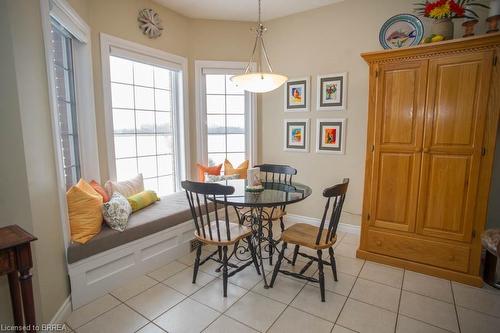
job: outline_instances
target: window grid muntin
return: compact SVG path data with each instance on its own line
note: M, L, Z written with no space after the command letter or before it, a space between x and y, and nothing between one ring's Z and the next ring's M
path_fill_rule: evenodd
M246 97L245 93L228 93L227 84L227 77L233 75L223 74L206 74L204 80L205 78L205 106L208 102L208 96L224 96L224 113L216 112L207 113L207 108L205 108L205 115L207 123L208 121L208 116L224 116L224 133L209 133L208 126L207 127L207 132L206 136L207 144L207 161L210 165L210 155L223 155L226 160L229 154L244 154L246 158L247 150L247 133L248 127L246 123L246 107L244 106L244 113L228 113L227 107L227 96L243 96L244 101ZM224 93L208 93L207 84L207 75L224 75ZM244 151L234 151L228 152L228 135L232 135L230 134L244 135ZM244 129L243 133L229 133L227 124L228 120L228 116L242 116L243 118ZM211 135L219 135L224 136L224 141L225 151L209 151L208 146L208 137Z
M156 176L151 176L147 177L143 175L144 180L155 180L157 190L160 191L160 178L171 177L172 181L171 187L166 194L175 192L177 185L177 181L176 177L177 171L177 167L176 158L177 154L175 132L175 106L174 95L176 87L174 80L177 74L173 70L150 64L134 60L111 55L110 57L122 58L132 63L132 84L123 82L110 80L110 85L117 84L132 87L132 97L133 108L115 107L112 100L112 110L120 110L133 111L134 119L134 131L120 132L115 130L115 126L113 124L113 137L126 136L134 135L135 149L135 155L120 157L115 157L115 161L134 159L137 172L139 173L139 160L143 158L152 157L156 157ZM153 76L152 85L150 86L135 84L135 72L134 67L136 63L143 64L153 67L152 74ZM136 87L151 89L153 90L153 109L136 108ZM154 132L137 131L137 111L153 112L153 116ZM145 135L153 136L156 154L140 155L139 153L138 136ZM154 68L160 68L169 71L170 89L160 88L156 87L155 78L155 73ZM166 91L170 93L170 111L160 110L156 109L156 95L155 90ZM170 132L158 131L157 120L156 113L168 113L170 117ZM158 153L158 136L170 137L171 141L171 153ZM171 157L171 173L160 173L159 168L159 157Z
M59 136L64 175L64 179L67 190L81 178L81 165L79 149L78 130L78 122L76 110L76 97L72 48L72 35L56 21L51 19L52 60L54 65L55 86L56 98L58 102L65 103L66 123L71 116L71 129L72 133L67 133L63 130L61 108L57 106L57 113L59 129ZM61 82L65 84L64 90L69 92L69 100L57 96L59 92L57 84ZM60 48L63 64L59 63L57 57L57 50L55 42L56 38L61 42ZM70 149L69 156L73 155L75 163L71 163L71 158L66 159L64 148L66 141ZM57 68L62 69L63 77L61 80L58 75ZM65 60L68 66L63 65ZM72 179L68 183L68 177ZM70 110L68 115L68 105ZM68 170L71 170L70 174ZM72 147L73 153L71 152Z

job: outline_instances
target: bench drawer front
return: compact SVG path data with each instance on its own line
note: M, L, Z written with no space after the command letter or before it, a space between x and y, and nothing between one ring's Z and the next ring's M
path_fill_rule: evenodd
M420 239L373 230L369 230L367 234L367 247L368 251L421 263L462 272L467 272L469 264L470 250L467 246L446 244L429 240Z
M0 274L3 273L7 273L11 271L12 271L14 265L13 264L10 259L11 259L10 252L9 250L4 250L6 251L0 251Z

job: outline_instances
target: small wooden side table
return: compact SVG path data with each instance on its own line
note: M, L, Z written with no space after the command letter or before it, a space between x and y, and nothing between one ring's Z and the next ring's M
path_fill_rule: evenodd
M27 332L35 331L36 322L34 301L32 287L32 275L30 271L33 266L30 243L38 239L15 224L9 226L0 228L0 275L8 274L8 278L12 305L14 320L16 326L25 326Z

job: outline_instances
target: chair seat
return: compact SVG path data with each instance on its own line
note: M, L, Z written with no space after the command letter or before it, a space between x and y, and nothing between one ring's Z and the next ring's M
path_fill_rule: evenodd
M319 231L319 227L313 226L309 224L303 223L298 223L289 227L283 231L281 238L284 242L288 243L307 247L313 249L323 249L331 247L336 241L336 234L331 241L326 242L327 230L323 230L321 240L319 245L316 244L316 239Z
M195 230L195 237L202 242L208 244L224 245L233 244L242 239L247 237L252 234L251 229L243 225L236 223L229 222L230 235L231 239L229 241L227 238L226 225L222 222L219 223L220 231L220 241L218 240L217 227L216 223L213 223L204 227L205 231L206 237L203 237L203 233L199 234ZM212 240L210 237L210 231L212 235Z

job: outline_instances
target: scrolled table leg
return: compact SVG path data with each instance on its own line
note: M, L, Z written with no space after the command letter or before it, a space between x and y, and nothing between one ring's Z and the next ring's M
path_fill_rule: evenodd
M264 283L264 288L267 289L269 288L267 281L265 272L264 267L262 252L262 239L263 233L262 212L263 208L254 208L256 209L252 209L253 217L253 225L257 224L258 231L257 232L257 239L258 255L262 274Z

